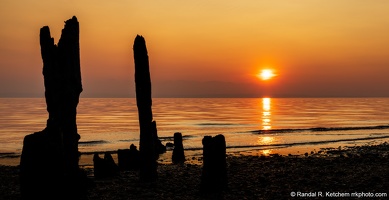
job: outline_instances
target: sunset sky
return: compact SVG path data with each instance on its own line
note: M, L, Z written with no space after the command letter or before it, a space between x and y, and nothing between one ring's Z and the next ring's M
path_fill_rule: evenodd
M49 26L57 44L65 21L75 15L80 23L81 67L84 91L81 97L134 97L134 65L132 47L135 36L139 34L145 37L149 53L153 92L154 97L360 97L389 97L389 0L240 0L185 1L173 0L117 0L111 1L89 0L42 0L38 1L22 0L1 0L0 15L0 97L44 97L44 91L39 40L39 31L42 26ZM274 70L275 76L267 80L260 79L258 75L264 68Z

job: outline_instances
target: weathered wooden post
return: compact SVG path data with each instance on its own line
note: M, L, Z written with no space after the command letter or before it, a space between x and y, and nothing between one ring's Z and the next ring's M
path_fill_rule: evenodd
M175 163L184 163L185 161L185 157L183 145L182 138L182 134L180 132L176 132L175 134L174 132L174 147L172 157L172 162Z
M21 169L21 191L23 199L39 199L56 198L58 194L66 194L64 198L78 195L79 183L79 169L78 162L79 158L78 145L78 141L80 137L77 131L76 118L76 111L79 100L79 96L82 90L80 66L79 33L79 24L75 16L66 21L58 45L54 45L54 40L51 36L49 27L46 26L40 29L40 38L41 52L43 63L43 70L46 102L49 115L46 128L42 131L28 135L24 138L22 154L20 163Z
M155 137L156 133L153 132L152 123L153 120L152 113L151 84L148 55L145 40L141 35L137 35L135 39L133 47L135 66L135 74L136 96L136 100L138 109L138 113L140 129L140 155L141 159L140 168L140 179L147 182L149 181L153 181L157 179L157 167L155 149Z
M227 177L226 152L226 144L225 139L223 135L218 135L214 137L209 136L205 136L202 141L203 145L203 169L201 179L201 191L206 193L219 192L223 190L227 189L228 184Z

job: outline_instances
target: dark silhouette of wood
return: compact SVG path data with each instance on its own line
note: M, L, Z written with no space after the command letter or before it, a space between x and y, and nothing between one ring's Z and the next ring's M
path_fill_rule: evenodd
M64 150L65 170L70 171L78 171L78 141L80 137L77 131L76 117L77 111L76 111L82 89L80 65L79 28L79 24L75 16L65 22L65 27L62 31L61 37L57 47L54 43L54 39L50 35L49 27L45 26L41 30L40 38L42 59L43 59L43 71L45 87L45 94L49 118L47 121L47 128L50 134L61 134Z
M201 191L207 193L216 193L227 189L228 180L227 179L226 151L226 146L225 139L223 135L218 135L214 137L209 136L205 136L202 141L203 145L203 167L201 179Z
M125 171L135 170L139 170L140 157L139 152L134 144L131 144L130 149L119 149L117 153L118 153L118 161L119 169Z
M142 36L137 35L135 39L133 47L135 67L136 100L138 109L138 113L140 129L140 155L141 159L140 166L140 177L141 181L147 181L145 182L154 181L157 179L157 165L155 152L155 143L156 139L155 137L156 133L153 129L152 123L153 119L152 114L151 83L149 68L149 63L147 50L145 41Z
M78 195L80 174L78 163L79 159L78 144L80 137L77 130L76 119L76 111L79 100L79 96L82 90L80 66L79 33L79 24L76 16L66 21L58 45L55 45L48 26L42 27L40 31L40 38L41 52L43 63L43 70L46 102L49 115L46 128L42 131L28 135L24 138L23 147L20 165L21 167L21 191L23 199L37 199L56 198L57 195L65 192L64 198Z
M105 178L112 177L118 175L119 169L115 162L114 161L110 153L106 153L104 154L104 158L100 158L98 154L99 153L95 153L93 157L94 167L94 177L97 178Z
M174 147L172 157L172 162L175 163L183 163L185 162L184 147L183 149L182 134L180 132L176 132L175 134L174 132Z

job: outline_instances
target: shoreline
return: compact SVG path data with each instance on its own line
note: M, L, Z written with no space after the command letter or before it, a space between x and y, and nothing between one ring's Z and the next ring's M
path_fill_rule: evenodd
M389 193L389 180L385 177L389 177L389 144L385 142L377 145L368 145L339 148L328 148L303 155L296 155L282 156L278 154L271 154L267 156L241 155L227 155L228 190L222 193L205 195L199 193L199 187L202 166L189 163L179 165L159 163L158 170L159 177L156 183L150 184L140 183L137 171L122 172L116 177L104 179L94 179L92 168L84 168L93 184L88 190L87 197L91 199L210 199L218 198L231 199L290 199L292 192L303 194L313 194L318 192L341 193L348 193L359 192L378 194ZM18 174L19 166L6 166L0 165L0 178L1 182L0 199L20 199Z
M302 156L307 153L310 155L316 152L322 151L329 148L334 148L339 149L339 147L347 149L360 146L368 146L382 144L388 142L386 135L385 137L374 137L358 139L350 139L329 141L307 142L288 144L262 145L240 146L239 147L233 146L226 146L227 156L268 156L273 154L277 154L283 156L293 155L296 156ZM81 152L81 156L79 165L85 167L93 167L93 156L95 152L101 155L107 152L111 154L117 164L117 150L112 150L110 151ZM186 157L186 163L191 164L202 165L202 148L190 148L188 149L184 149ZM18 166L20 163L20 154L10 153L2 153L0 157L0 165L11 166ZM160 155L158 161L159 164L172 164L171 158L172 156L172 148L168 148L166 152Z

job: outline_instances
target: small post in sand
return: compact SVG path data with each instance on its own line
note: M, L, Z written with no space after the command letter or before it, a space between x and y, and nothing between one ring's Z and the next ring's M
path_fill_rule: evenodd
M227 189L228 184L227 179L226 151L226 146L225 137L222 135L218 135L214 137L209 136L205 136L202 141L203 145L203 169L201 179L201 191L205 193L210 193L219 192Z
M184 163L185 161L185 157L183 145L182 138L182 134L180 132L176 132L175 134L174 132L174 147L172 157L172 162L175 163Z

